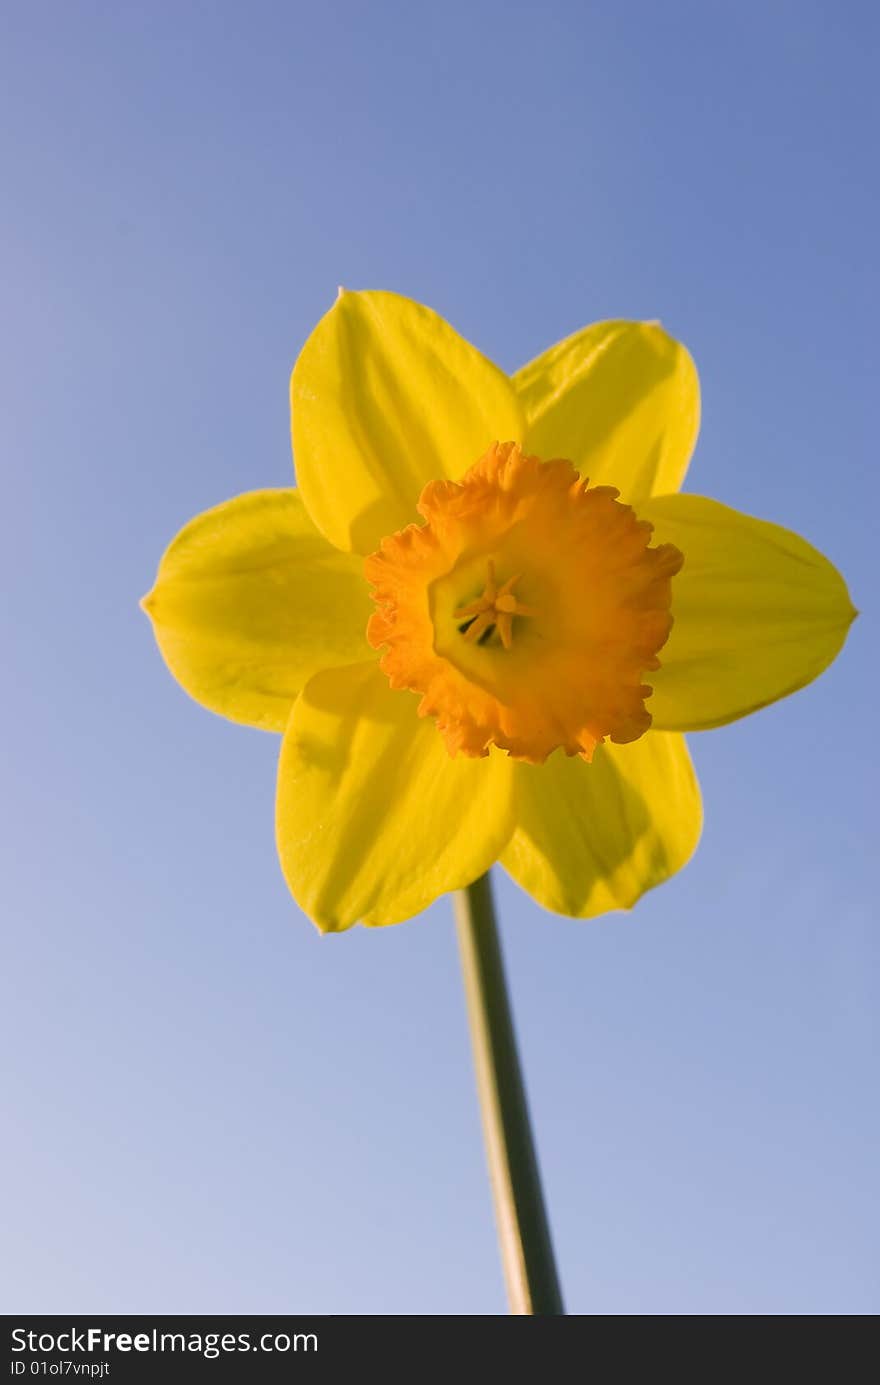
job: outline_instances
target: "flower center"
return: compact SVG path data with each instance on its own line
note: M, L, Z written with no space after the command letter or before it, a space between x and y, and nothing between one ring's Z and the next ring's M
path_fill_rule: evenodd
M532 608L519 602L513 592L513 588L520 579L521 574L509 577L499 589L496 582L494 562L491 558L488 562L488 575L485 587L480 597L454 613L454 618L465 622L458 628L468 643L486 644L496 631L505 649L510 649L513 641L513 616L531 616L536 613Z
M388 537L364 565L377 607L366 631L392 687L421 693L419 713L433 717L452 754L486 755L493 745L516 757L538 763L556 748L590 759L595 746L607 737L618 742L634 740L650 726L643 673L660 667L656 656L671 630L671 577L682 567L682 554L670 544L649 547L652 525L639 520L612 487L589 487L568 462L526 456L515 443L494 444L458 483L437 480L424 488L417 507L425 520Z

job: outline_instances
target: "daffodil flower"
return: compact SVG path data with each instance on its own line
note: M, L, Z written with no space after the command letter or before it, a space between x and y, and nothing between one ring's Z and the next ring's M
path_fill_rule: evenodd
M291 375L292 432L298 489L250 491L193 519L169 545L146 606L168 668L195 700L228 718L283 734L277 788L277 843L285 878L302 909L325 931L398 922L481 876L496 860L546 908L580 918L627 906L687 863L701 832L701 800L683 732L721 726L792 692L814 679L839 652L854 612L839 572L803 538L699 495L679 493L699 427L699 380L688 352L656 323L603 321L569 337L508 378L431 310L389 292L343 293L307 341Z

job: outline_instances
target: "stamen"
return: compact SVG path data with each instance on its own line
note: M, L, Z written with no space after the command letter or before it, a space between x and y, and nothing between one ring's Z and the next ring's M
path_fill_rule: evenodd
M466 621L458 628L468 643L487 644L497 627L504 649L510 650L513 640L513 616L532 616L536 614L533 608L519 602L513 593L513 587L521 578L521 572L509 577L499 589L497 584L494 560L489 559L487 565L487 581L482 595L476 600L453 612L453 619Z

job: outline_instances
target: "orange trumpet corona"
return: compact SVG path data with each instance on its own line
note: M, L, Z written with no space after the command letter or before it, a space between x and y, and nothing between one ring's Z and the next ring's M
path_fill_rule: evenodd
M377 608L367 625L370 644L384 651L380 663L392 687L420 693L419 714L433 717L452 755L485 756L493 745L519 759L539 764L556 748L590 761L595 746L607 738L619 743L637 739L651 725L644 674L660 667L657 655L671 631L671 580L684 563L682 553L670 543L650 547L652 524L639 520L611 486L590 487L567 460L543 460L524 454L516 443L495 443L459 482L433 481L423 489L417 508L425 519L385 538L364 565Z

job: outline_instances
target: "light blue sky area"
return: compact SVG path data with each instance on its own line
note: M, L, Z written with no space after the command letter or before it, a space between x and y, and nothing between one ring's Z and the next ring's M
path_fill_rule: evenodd
M555 918L501 880L504 939L562 1276L570 1310L582 1313L866 1313L877 1309L876 917L877 651L877 7L866 3L446 4L6 3L0 77L3 209L0 410L6 524L0 554L4 628L2 861L5 935L4 1312L504 1312L449 901L400 928L321 939L288 898L272 845L276 739L218 720L191 703L166 673L138 604L165 544L189 516L242 490L290 483L287 378L298 349L339 285L396 289L429 303L509 370L581 324L607 315L659 318L693 350L703 380L704 428L687 486L801 531L844 570L862 616L837 664L809 690L728 729L691 738L707 806L703 846L686 871L630 913L587 924Z

